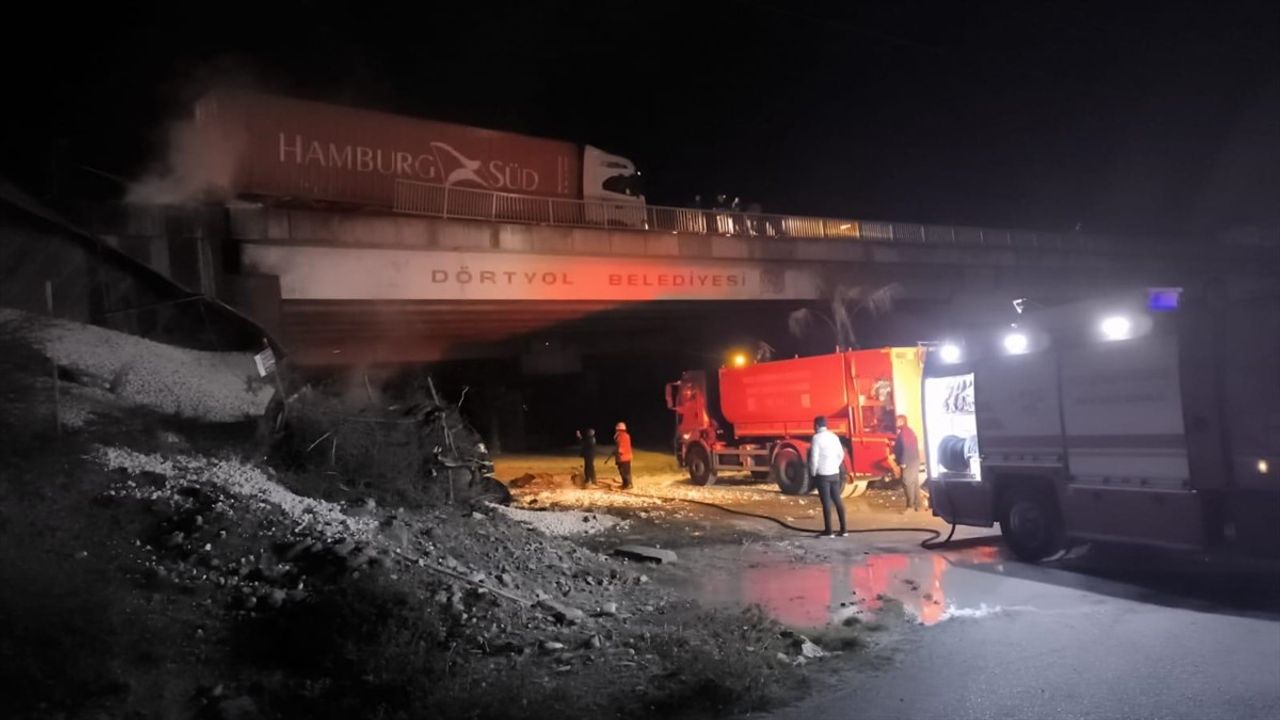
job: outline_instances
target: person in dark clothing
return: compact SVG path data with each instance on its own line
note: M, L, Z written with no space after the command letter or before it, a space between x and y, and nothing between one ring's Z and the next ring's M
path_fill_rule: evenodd
M747 222L747 227L749 234L753 236L760 235L763 231L760 216L762 209L759 203L753 202L747 206L746 211L748 213Z
M921 510L920 496L921 492L920 467L921 458L917 436L908 425L908 418L904 415L898 415L896 419L897 433L894 443L894 454L896 462L901 468L904 491L906 496L907 510L917 511Z
M583 460L583 472L585 484L592 485L596 485L596 478L594 464L596 449L596 443L594 430L589 428L584 431L576 432L580 442L580 453Z

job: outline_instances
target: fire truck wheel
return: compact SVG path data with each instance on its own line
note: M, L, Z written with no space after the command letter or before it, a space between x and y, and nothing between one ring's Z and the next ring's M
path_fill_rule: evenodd
M771 469L771 477L785 495L805 495L811 490L807 466L803 458L793 448L784 448L775 453Z
M1050 493L1034 488L1019 488L1012 491L1007 497L1000 520L1001 532L1010 548L1019 559L1028 562L1037 562L1061 550L1065 542L1062 524L1058 509Z
M706 450L700 446L693 446L687 450L685 458L685 464L689 472L690 480L694 485L705 486L714 485L716 477L711 465Z
M868 488L868 481L864 480L858 480L851 482L846 481L843 485L842 497L847 498L852 498L860 496L864 494Z

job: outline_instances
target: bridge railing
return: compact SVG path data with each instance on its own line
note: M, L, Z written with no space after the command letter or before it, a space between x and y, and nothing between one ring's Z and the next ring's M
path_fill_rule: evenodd
M859 220L616 203L604 201L538 197L401 180L395 180L395 212L438 217L562 226L644 230L693 235L821 239L840 238L899 244L1037 249L1100 253L1115 252L1128 253L1150 251L1152 244L1128 238L1093 235Z

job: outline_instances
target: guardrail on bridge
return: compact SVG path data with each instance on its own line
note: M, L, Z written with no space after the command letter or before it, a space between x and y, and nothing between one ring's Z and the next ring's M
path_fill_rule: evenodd
M1167 252L1171 244L1154 245L1150 241L1076 233L1060 233L891 222L880 222L788 215L734 212L714 209L684 208L530 196L448 186L396 179L395 183L395 212L436 217L561 226L643 230L685 234L772 238L853 239L887 243L1037 249L1107 253L1148 253L1156 246Z

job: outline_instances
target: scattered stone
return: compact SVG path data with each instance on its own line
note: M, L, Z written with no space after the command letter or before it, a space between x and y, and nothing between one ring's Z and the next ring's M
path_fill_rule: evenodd
M600 613L601 615L609 617L614 617L618 615L618 606L616 602L607 602L602 607Z
M797 636L793 642L793 646L801 658L808 659L818 659L824 657L827 653L820 647L804 636Z
M594 634L587 640L586 647L590 649L600 649L604 645L602 636L598 634Z
M564 650L566 646L562 643L548 640L549 641L543 641L540 645L540 649L546 652L558 652Z
M412 534L408 525L403 521L393 518L389 518L381 524L381 531L384 537L391 543L399 547L408 547L410 543Z
M537 604L538 607L551 615L558 622L562 624L571 625L577 624L585 619L585 613L578 609L552 600L540 600Z
M348 539L332 547L333 552L338 556L344 558L351 554L351 553L356 547L356 543L353 541Z
M280 589L272 589L267 595L266 600L268 605L273 608L280 608L284 603L287 597L286 592Z

